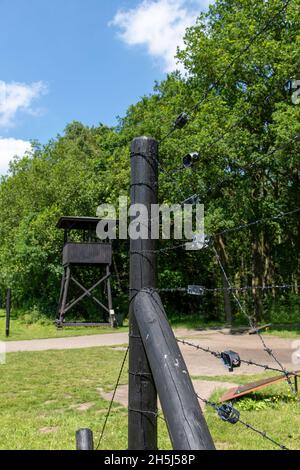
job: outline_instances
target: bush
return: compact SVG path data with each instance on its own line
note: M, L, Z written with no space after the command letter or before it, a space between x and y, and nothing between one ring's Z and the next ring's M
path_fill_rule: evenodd
M35 324L44 325L52 324L52 322L41 313L37 306L34 306L32 310L24 312L20 317L20 320L26 324L27 325L31 325Z

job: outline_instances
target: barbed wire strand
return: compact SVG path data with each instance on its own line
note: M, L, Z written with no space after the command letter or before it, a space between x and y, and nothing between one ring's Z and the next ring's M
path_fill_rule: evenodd
M197 345L186 340L182 340L177 338L177 342L180 344L187 346L211 355L217 359L222 361L222 353L215 351L210 348L205 348L201 346ZM277 372L281 374L282 376L286 376L285 375L282 370L282 369L275 368L271 366L253 361L252 359L248 360L240 358L241 365L242 364L244 364L248 366L251 366L263 369L266 371ZM294 372L289 372L289 376L295 377L297 374Z
M100 447L104 436L107 425L112 409L115 399L117 391L119 387L122 375L127 359L129 351L129 347L128 347L125 354L119 373L115 388L114 389L113 395L111 400L103 426L99 440L96 450L99 450Z
M252 226L258 225L266 223L270 221L282 219L282 218L300 213L300 208L297 208L293 210L288 212L282 213L282 212L275 216L269 217L265 217L249 223L240 225L233 228L227 229L213 235L214 237L219 236L220 236L247 228L251 227Z
M213 238L244 229L249 228L249 227L266 223L270 221L279 220L284 218L290 216L300 213L300 207L295 209L287 212L280 212L274 216L261 218L246 224L241 224L235 227L228 229L222 231L208 236L209 239ZM175 250L186 248L187 243L191 243L187 241L186 242L174 246L168 247L163 248L155 250L148 250L134 251L133 254L152 253L157 254L164 253L172 251L177 251ZM157 220L157 217L148 220L148 224L139 220L136 223L144 226L149 229L149 225L153 222Z
M242 56L245 53L249 50L252 46L262 35L268 31L270 26L272 26L277 17L286 11L289 5L293 0L287 0L276 14L267 22L263 28L250 38L248 42L236 55L225 69L219 78L212 84L208 88L204 93L200 100L186 113L188 116L197 111L200 107L207 99L212 91L217 89L221 82L236 63ZM177 129L176 125L173 125L166 135L161 139L159 143L162 143L174 133ZM189 123L192 120L188 119Z
M203 152L206 153L218 143L223 141L228 134L237 127L244 121L245 117L252 116L255 111L261 109L263 104L269 101L271 97L278 93L278 89L273 86L272 88L272 92L265 96L262 102L261 101L257 104L253 105L250 109L235 122L226 129L223 133L202 149L200 148L199 152L200 156ZM164 169L164 178L171 181L174 174L187 170L186 166L182 165L168 170ZM286 80L280 82L280 87L283 87L295 78L291 77L289 80L285 79ZM248 99L244 99L243 101L244 105L249 103ZM231 162L235 164L238 162ZM194 166L192 169L195 170Z
M157 292L162 293L174 293L179 292L186 293L192 295L199 296L206 292L208 293L223 292L244 292L252 290L252 291L259 290L265 291L266 290L284 290L295 289L295 285L291 284L285 284L281 285L277 285L255 286L233 287L209 288L202 286L190 286L193 287L197 287L201 293L191 293L188 287L166 288L157 289Z
M273 444L278 447L282 450L288 451L289 449L284 445L280 443L271 437L265 432L262 431L247 423L240 419L240 416L238 420L238 421L241 425L254 432L258 434L263 438L269 441ZM216 404L209 401L201 397L200 395L196 394L197 398L202 402L209 406L219 413L222 409L221 407Z
M255 322L254 323L254 318L247 314L246 310L242 305L238 297L234 291L232 293L235 300L241 312L248 320L250 327L257 332L257 335L261 342L264 350L277 364L279 366L286 377L287 382L292 392L300 403L300 397L291 380L290 379L289 373L282 364L271 349L267 346L266 342L263 337L260 333ZM216 256L217 260L225 279L228 286L232 287L231 282L227 274L220 257L215 246L213 246L213 250Z
M250 424L247 423L240 419L240 415L238 421L242 426L243 426L252 431L258 434L265 439L269 441L275 445L283 450L290 450L287 447L281 444L277 441L272 438L265 432L259 430ZM151 297L160 310L163 311L161 305L153 295L157 291L152 288L144 288L139 290L139 292L147 292ZM219 413L221 411L221 407L216 404L209 401L203 398L195 392L196 397L201 401L212 408ZM151 412L147 412L140 410L131 410L139 413L143 413L158 416L158 413ZM212 351L208 350L204 352L215 353ZM178 338L177 341L181 341ZM251 361L246 361L249 362Z

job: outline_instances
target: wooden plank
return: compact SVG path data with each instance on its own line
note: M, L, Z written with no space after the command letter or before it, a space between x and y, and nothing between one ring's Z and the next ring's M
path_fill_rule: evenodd
M222 403L227 401L231 401L254 392L265 388L272 385L285 381L287 377L283 376L279 376L270 378L240 386L237 389L236 387L229 390L223 395L220 401ZM298 371L293 374L288 375L292 380L296 375L296 378L300 376L300 371Z
M267 330L272 327L272 324L267 324L256 328L252 328L249 332L249 335L255 335L262 332L262 331Z
M63 253L63 266L74 265L112 265L112 245L108 243L91 243L83 242L81 243L68 243L64 246Z

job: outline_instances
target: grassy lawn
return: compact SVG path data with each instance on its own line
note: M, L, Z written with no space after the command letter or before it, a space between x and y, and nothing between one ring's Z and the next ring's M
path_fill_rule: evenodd
M96 441L99 437L109 403L100 397L99 388L109 391L113 389L124 353L110 348L93 348L86 350L62 351L35 353L13 353L8 355L7 365L1 366L1 373L0 392L1 396L0 415L0 449L28 449L73 450L75 443L75 433L78 428L88 427L94 430ZM126 411L121 405L115 405L106 432L101 449L126 450L127 442L127 416ZM160 448L170 448L169 439L164 423L159 419L160 433ZM127 375L125 371L121 384L127 384Z
M96 442L99 437L109 403L100 396L99 389L107 391L113 390L124 353L114 348L93 348L84 350L14 353L8 355L7 364L0 367L1 374L0 391L1 395L0 416L0 449L49 449L53 450L74 449L75 431L80 428L87 427L93 429ZM287 385L280 384L237 402L235 406L240 409L243 420L269 433L273 437L292 449L300 448L300 405L290 398ZM218 449L274 449L273 445L239 424L234 426L221 421L213 410L206 408L206 414L210 429ZM119 405L115 404L101 448L112 450L127 449L127 416L126 409ZM168 450L171 448L165 424L159 419L159 448ZM232 381L243 383L263 377L261 375L251 377L233 376ZM214 380L229 381L231 377L213 377ZM222 392L220 382L220 390L211 398L216 401ZM125 369L121 382L127 384L127 374Z
M5 337L5 314L4 310L0 310L0 341L18 341L36 339L45 339L96 335L101 334L109 334L117 332L128 332L128 320L125 320L123 328L113 329L109 327L93 328L86 328L82 327L74 328L66 328L62 330L58 330L52 322L38 322L29 324L19 319L12 317L11 322L11 335L7 340ZM170 322L173 328L182 328L194 330L197 329L202 330L214 328L223 328L224 324L216 322L204 322L193 315L189 315L181 316L171 315ZM278 337L295 339L300 338L300 327L293 326L289 327L275 327L270 328L262 334L277 336Z
M290 338L295 339L300 338L300 327L292 327L294 326L288 327L276 327L276 325L273 325L275 326L271 328L264 334L266 334L283 338Z
M75 327L77 328L66 328L62 330L57 329L54 324L49 323L43 324L37 323L31 324L27 324L17 319L12 318L11 323L11 335L7 340L5 337L5 321L4 312L0 310L0 341L18 341L35 339L39 339L62 338L67 337L88 336L102 334L109 334L119 332L127 332L129 328L125 326L117 329L113 329L109 327L93 328Z
M291 394L286 384L282 384L268 388L261 392L256 393L237 401L234 406L240 411L242 420L246 423L251 425L257 429L268 434L273 439L291 450L295 450L300 448L300 434L299 430L300 422L300 405ZM231 450L273 450L280 449L261 436L241 425L240 423L233 425L223 422L216 416L216 412L211 408L207 408L206 413L209 428L213 436L218 449ZM215 393L210 399L216 402L224 390Z
M241 413L241 419L245 422L268 434L272 438L290 449L300 449L300 433L299 429L300 421L300 404L293 395L287 383L281 383L244 397L238 400L234 405ZM216 413L212 408L206 407L206 416L210 430L213 436L218 449L235 450L258 450L256 449L269 450L276 449L274 445L253 432L238 424L234 426L223 422L216 417ZM229 375L209 377L201 376L193 377L194 380L219 381L220 383L220 389L211 397L211 401L217 403L219 399L225 391L221 385L222 382L230 382L241 385L253 382L274 376L273 372L268 373L244 376L240 375Z

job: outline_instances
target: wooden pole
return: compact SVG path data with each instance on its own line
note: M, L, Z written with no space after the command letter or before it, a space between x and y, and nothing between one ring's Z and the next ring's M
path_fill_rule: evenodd
M81 451L94 451L93 432L89 429L82 429L76 432L76 450Z
M156 249L156 241L151 239L151 227L149 227L149 240L131 240L130 249L130 297L131 305L130 309L129 368L129 397L128 442L129 450L157 450L157 394L153 378L146 355L138 326L134 314L132 306L133 299L140 290L146 287L156 288L157 282L157 255L152 251ZM134 140L131 147L131 204L143 204L149 211L149 219L151 219L151 204L158 204L158 167L157 163L158 153L158 142L151 138L141 137Z
M153 372L155 382L173 446L173 449L178 451L215 450L214 444L200 406L189 374L184 360L173 332L170 326L159 296L157 293L146 290L140 292L135 298L133 304L136 320L140 329L144 345L151 368Z
M10 326L11 308L11 288L7 289L6 302L6 337L8 338L10 335Z

